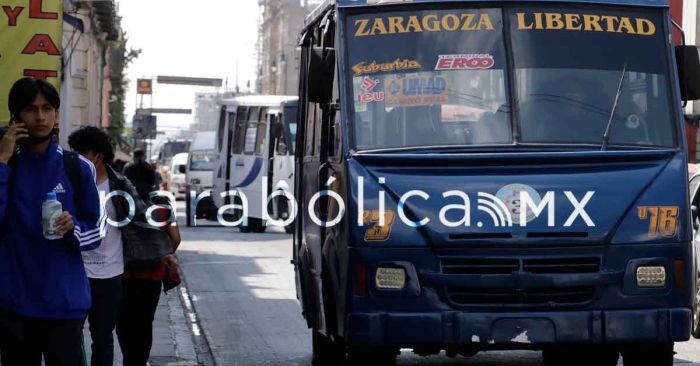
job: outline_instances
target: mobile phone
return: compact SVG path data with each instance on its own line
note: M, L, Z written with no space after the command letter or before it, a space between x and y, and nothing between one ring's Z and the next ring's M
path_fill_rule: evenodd
M27 138L21 138L16 141L17 146L20 147L25 146L27 143ZM13 124L19 123L18 120L15 115L11 115L11 120L10 125L15 125Z

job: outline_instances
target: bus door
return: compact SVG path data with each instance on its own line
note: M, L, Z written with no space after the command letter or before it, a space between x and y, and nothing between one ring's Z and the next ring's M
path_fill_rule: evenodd
M267 107L253 106L251 107L239 107L239 114L243 109L247 109L247 118L238 117L234 134L235 138L231 159L232 165L230 180L232 189L239 189L248 199L248 215L253 218L262 218L260 203L262 177L267 170L267 162L263 155L267 131L266 124Z
M230 151L232 142L232 127L235 120L235 110L231 112L227 112L227 106L222 106L221 108L219 121L216 138L216 159L213 172L213 186L211 195L215 205L220 207L226 204L220 194L228 190L228 179Z
M331 115L330 100L326 103L309 102L308 84L301 90L299 103L303 109L299 122L304 124L303 139L297 140L304 145L298 146L297 151L303 154L301 178L297 192L301 193L301 201L308 206L316 193L326 190L337 191L340 177L333 162L329 160L329 148L328 139L331 123ZM301 253L299 260L306 277L306 285L311 286L314 295L309 304L312 308L306 311L313 311L312 326L325 333L327 327L322 294L324 282L321 277L324 270L324 252L323 247L327 244L326 240L327 230L325 225L319 225L332 219L336 216L334 210L333 200L329 200L327 196L320 196L314 206L301 210L298 217L303 220L300 224L302 232ZM334 35L331 12L325 19L313 32L308 44L323 47L332 47ZM305 63L307 69L302 71L302 78L307 78L310 62ZM302 48L302 53L307 53L310 58L310 47ZM316 217L311 217L309 210L314 210ZM330 184L329 178L333 178L334 182Z

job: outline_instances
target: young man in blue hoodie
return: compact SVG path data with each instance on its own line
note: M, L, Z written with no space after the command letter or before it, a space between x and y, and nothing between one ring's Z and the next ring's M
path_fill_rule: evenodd
M106 218L101 207L95 180L95 167L83 158L64 151L53 139L58 121L60 102L57 90L46 81L33 78L24 78L17 81L10 90L8 104L12 117L9 128L0 141L0 351L2 366L27 365L41 365L42 355L47 366L62 365L71 366L82 365L81 338L82 324L91 305L90 288L82 260L81 251L94 249L105 235ZM48 192L55 192L64 210L54 227L62 239L47 240L42 233L42 206Z

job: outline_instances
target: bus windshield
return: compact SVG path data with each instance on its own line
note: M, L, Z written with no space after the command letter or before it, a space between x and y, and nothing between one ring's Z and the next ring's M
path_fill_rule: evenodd
M353 99L350 116L355 150L413 147L512 145L516 143L601 145L609 124L609 144L636 147L672 147L676 145L668 72L667 52L661 11L590 7L514 7L498 8L422 10L356 14L349 17L347 24L349 94Z
M191 152L190 163L190 170L195 171L209 171L213 170L213 166L215 158L216 153L214 149L205 149L201 150L194 150Z

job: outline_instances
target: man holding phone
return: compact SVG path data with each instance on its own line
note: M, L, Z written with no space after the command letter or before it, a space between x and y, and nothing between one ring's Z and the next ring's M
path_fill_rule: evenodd
M17 81L10 90L8 105L12 118L10 126L0 141L0 353L2 366L25 365L41 365L42 355L47 366L83 364L81 348L82 324L91 305L89 286L80 251L90 250L99 245L105 233L106 217L103 212L95 181L95 167L87 160L64 150L53 139L58 121L60 101L58 92L51 84L41 79L24 78ZM53 227L62 238L48 241L42 234L42 204L49 192L55 192L64 210ZM69 178L67 157L75 157L78 180Z

